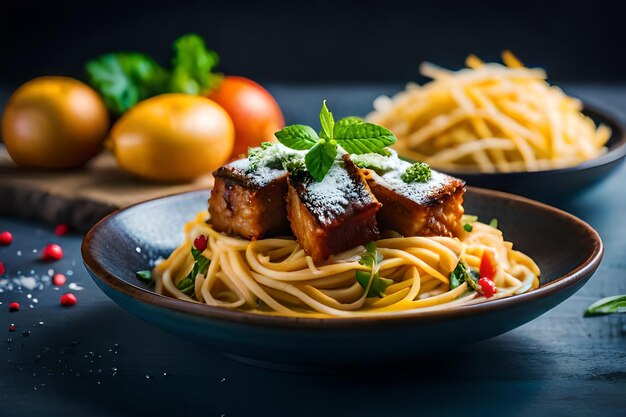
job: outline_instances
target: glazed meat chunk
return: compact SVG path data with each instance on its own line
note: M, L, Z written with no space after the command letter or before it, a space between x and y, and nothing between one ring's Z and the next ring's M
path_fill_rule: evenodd
M288 180L287 212L293 233L306 253L316 261L324 260L330 256L377 239L379 235L376 218L376 214L382 206L372 194L361 172L345 155L341 163L333 165L322 181L317 182L305 170L290 176Z
M209 202L209 208L212 226L220 232L253 240L262 238L289 234L290 230L287 216L285 198L287 191L287 174L285 170L262 167L251 170L248 158L227 164L214 172L215 182Z

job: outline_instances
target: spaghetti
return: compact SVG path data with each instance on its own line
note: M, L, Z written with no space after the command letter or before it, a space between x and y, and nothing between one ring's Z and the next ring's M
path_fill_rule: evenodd
M157 292L185 300L224 308L245 310L256 313L289 316L328 317L352 317L366 315L394 315L445 309L482 302L486 297L469 287L467 281L451 289L450 275L460 263L478 271L484 250L493 251L496 271L493 279L498 291L492 298L500 298L522 293L538 287L540 271L534 261L526 255L512 248L512 243L505 241L497 228L475 221L470 222L471 230L459 238L441 237L403 237L393 232L385 232L385 237L376 242L376 265L371 268L359 261L366 250L363 245L334 256L316 265L293 238L270 238L251 241L222 234L211 227L208 213L203 212L185 226L186 241L154 269ZM211 261L205 274L196 274L191 292L185 294L177 285L190 274L194 267L194 257L190 254L194 240L201 235L207 237L207 247L200 255ZM372 297L369 291L373 283L373 278L364 286L356 277L357 270L384 280L388 284L380 296Z
M368 116L368 120L382 125L393 131L398 139L395 148L401 155L425 162L436 168L452 171L508 172L545 170L577 165L584 161L598 157L606 151L605 145L612 133L608 127L601 125L597 127L593 121L582 113L582 102L568 96L560 89L547 84L544 70L526 68L508 51L502 54L505 66L494 63L484 63L474 55L466 59L467 68L454 72L426 63L422 64L421 73L434 80L422 86L410 83L405 90L392 97L379 97L374 103L375 111Z

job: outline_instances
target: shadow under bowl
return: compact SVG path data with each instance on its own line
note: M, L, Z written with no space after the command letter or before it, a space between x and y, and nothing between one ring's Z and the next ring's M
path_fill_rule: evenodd
M127 311L143 320L179 336L208 345L213 349L250 363L288 370L320 370L369 363L410 361L422 353L470 343L496 336L513 329L541 315L574 294L592 275L599 265L603 252L601 238L591 227L574 216L541 203L504 193L469 187L465 202L466 212L477 215L482 219L498 218L500 227L506 238L514 243L516 249L523 251L535 259L542 271L541 287L528 293L448 310L408 314L400 317L370 317L325 319L270 316L231 310L184 301L160 295L135 277L135 271L149 269L155 259L166 256L183 241L183 225L198 212L206 209L209 192L203 191L180 194L145 202L114 213L103 219L88 232L82 244L82 254L87 271L106 294Z

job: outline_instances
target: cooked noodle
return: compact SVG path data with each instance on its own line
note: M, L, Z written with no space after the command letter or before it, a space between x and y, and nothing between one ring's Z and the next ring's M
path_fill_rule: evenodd
M461 239L445 237L402 237L392 232L376 242L380 259L373 272L393 281L386 289L383 297L367 297L368 292L356 280L355 271L371 271L368 267L358 263L366 248L360 246L316 264L303 251L297 241L289 237L264 239L253 241L224 235L214 230L208 222L208 213L203 212L185 226L186 241L164 261L155 267L156 291L184 300L205 303L209 305L258 313L289 316L328 317L351 317L367 315L393 315L446 309L485 301L485 297L469 288L466 282L450 290L449 276L460 260L475 270L479 269L483 251L488 248L496 253L497 271L493 280L499 291L490 299L501 298L522 293L538 287L540 271L534 261L524 254L512 249L512 244L503 240L502 233L497 229L482 223L474 222L472 231L464 234ZM190 252L194 239L202 234L208 238L207 249L201 254L211 260L206 275L198 274L195 278L194 292L189 296L176 287L193 269L194 259Z
M401 155L425 162L436 168L452 171L509 172L546 170L573 166L606 153L605 147L612 131L605 125L596 126L593 120L582 113L583 106L580 101L567 95L560 89L547 83L545 71L538 69L525 68L509 51L502 54L505 66L495 63L484 63L474 56L467 58L467 68L454 72L426 63L421 66L421 73L434 80L421 86L411 83L406 89L392 97L380 97L374 103L375 111L368 116L369 121L388 127L398 138L395 148Z

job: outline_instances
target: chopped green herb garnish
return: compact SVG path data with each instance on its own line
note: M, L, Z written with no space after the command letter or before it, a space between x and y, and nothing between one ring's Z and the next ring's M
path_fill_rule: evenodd
M618 295L616 296L608 297L597 301L590 305L586 310L583 317L589 317L594 316L621 313L626 313L626 295Z
M497 229L498 227L498 219L496 218L492 218L489 224L490 227Z
M177 284L177 288L187 295L189 295L193 293L195 285L195 280L198 274L206 275L208 268L210 264L210 260L203 256L201 251L192 246L191 253L195 261L192 271L182 280Z
M450 283L450 289L452 290L460 286L463 282L467 282L469 287L474 290L482 293L482 290L478 284L478 280L480 279L479 273L466 266L462 261L459 261L457 265L450 275L449 277Z
M274 134L278 141L289 148L296 150L307 150L304 160L307 169L312 177L317 181L321 181L325 176L335 161L339 147L349 153L358 155L370 153L390 154L385 148L396 142L395 136L386 128L366 122L354 117L343 118L336 123L324 100L320 113L320 121L322 128L319 134L311 127L303 125L295 125L287 126Z
M431 170L429 165L422 162L417 162L412 165L406 169L405 173L401 174L401 178L405 183L418 182L427 182L431 177Z
M371 271L356 271L355 276L358 283L365 289L369 288L367 295L367 297L384 297L386 288L393 283L393 280L381 277L375 271L376 264L379 262L376 242L371 242L365 245L366 251L361 257L359 263L369 267Z
M467 232L471 232L473 230L473 226L471 224L467 223L466 222L463 226L463 229Z
M151 284L153 281L152 272L149 270L142 270L136 272L136 277L142 281L146 283Z

